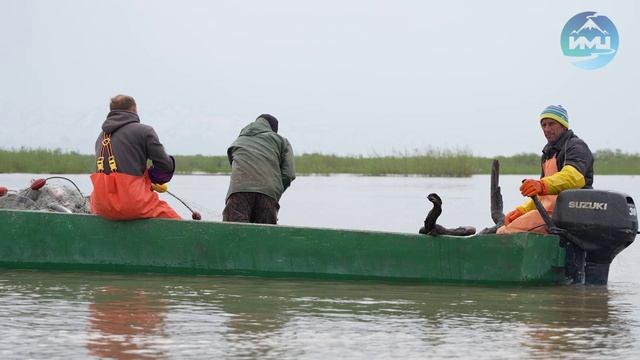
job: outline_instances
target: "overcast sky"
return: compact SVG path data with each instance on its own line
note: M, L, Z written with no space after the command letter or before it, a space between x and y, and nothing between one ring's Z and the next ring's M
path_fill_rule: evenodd
M242 127L262 113L271 113L280 120L280 133L291 141L296 153L370 155L429 150L467 150L475 155L490 156L540 151L545 142L537 116L547 104L561 104L568 109L571 127L594 149L617 149L635 153L640 152L640 90L640 1L412 1L288 0L170 1L0 0L0 148L57 148L91 154L111 96L122 92L136 97L142 122L153 126L170 154L223 155ZM612 19L621 38L617 54L607 66L596 70L583 70L571 64L560 48L560 34L568 19L583 11L596 11Z

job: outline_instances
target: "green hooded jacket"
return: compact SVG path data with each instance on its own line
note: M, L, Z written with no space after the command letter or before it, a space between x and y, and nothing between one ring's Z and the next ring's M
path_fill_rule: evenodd
M267 195L279 201L283 193L295 178L295 168L293 151L289 141L272 130L267 120L259 118L242 129L239 136L229 147L227 153L232 169L229 188L225 201L235 192L255 192Z

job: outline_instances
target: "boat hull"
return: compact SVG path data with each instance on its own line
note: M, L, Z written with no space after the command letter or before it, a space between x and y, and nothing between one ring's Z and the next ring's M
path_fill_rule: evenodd
M564 283L564 252L557 237L528 233L505 235L479 235L468 237L432 236L396 233L231 223L183 221L155 219L115 222L89 215L7 210L0 210L0 268L81 271L144 272L201 275L231 275L339 279L372 279L390 281L480 283L555 284Z

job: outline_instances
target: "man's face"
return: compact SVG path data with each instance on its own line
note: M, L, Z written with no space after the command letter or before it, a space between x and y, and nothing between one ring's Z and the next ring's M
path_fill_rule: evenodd
M541 124L544 134L548 142L551 143L555 142L567 129L557 121L549 118L544 118L546 119L542 119Z

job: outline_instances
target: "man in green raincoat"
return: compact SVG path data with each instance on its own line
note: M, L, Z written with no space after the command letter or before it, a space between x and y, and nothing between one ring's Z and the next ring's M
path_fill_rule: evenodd
M227 152L228 158L232 168L229 187L225 202L225 207L223 213L223 221L276 224L281 196L295 178L295 170L293 150L288 140L278 134L278 121L274 116L267 114L262 114L253 122L242 129L237 139L232 143Z

